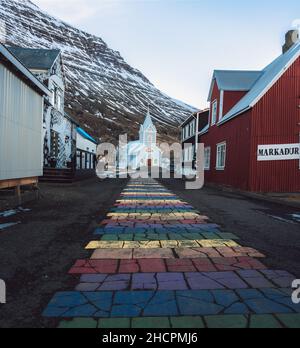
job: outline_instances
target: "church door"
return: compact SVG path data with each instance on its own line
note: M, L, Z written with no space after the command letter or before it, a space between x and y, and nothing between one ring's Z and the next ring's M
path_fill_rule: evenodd
M152 167L152 159L148 159L148 167Z

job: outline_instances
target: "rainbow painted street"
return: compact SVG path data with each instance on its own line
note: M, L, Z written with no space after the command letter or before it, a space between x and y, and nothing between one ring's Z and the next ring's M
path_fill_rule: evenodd
M300 305L293 304L291 298L291 285L295 277L284 270L270 270L264 264L264 255L258 250L240 245L238 237L228 231L223 231L220 227L154 180L131 180L107 216L96 229L90 242L84 247L91 253L89 259L77 260L68 273L78 279L78 285L69 291L55 293L42 315L59 319L59 327L120 328L192 328L215 327L291 327L300 321Z

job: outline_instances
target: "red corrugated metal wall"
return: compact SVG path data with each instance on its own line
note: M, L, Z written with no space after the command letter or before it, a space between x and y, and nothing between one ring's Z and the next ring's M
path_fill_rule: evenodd
M220 127L216 126L210 127L209 132L201 137L200 141L205 143L205 146L211 146L211 157L210 170L206 172L205 177L207 182L231 186L239 188L244 190L248 190L250 157L250 117L249 113L230 121ZM216 144L226 141L227 145L226 166L224 171L220 171L216 170ZM212 101L218 99L219 102L219 91L215 83L212 97ZM224 105L226 101L224 97Z
M232 108L240 99L248 93L244 91L240 92L236 91L225 91L224 94L223 114L224 115L228 113Z
M299 160L276 161L262 162L257 162L257 145L282 144L299 143L300 123L300 57L284 74L270 90L265 95L252 110L252 124L251 145L250 188L253 191L266 192L300 192L300 177Z

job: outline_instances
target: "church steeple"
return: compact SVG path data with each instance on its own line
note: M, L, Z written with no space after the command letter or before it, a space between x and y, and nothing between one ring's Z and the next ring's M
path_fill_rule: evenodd
M155 125L153 123L152 118L150 112L149 105L148 108L144 123L141 125L140 132L140 141L144 143L156 143L156 133L157 133Z
M149 105L148 107L147 113L143 126L144 130L145 130L150 127L156 128L154 127L156 126L154 126L150 112Z

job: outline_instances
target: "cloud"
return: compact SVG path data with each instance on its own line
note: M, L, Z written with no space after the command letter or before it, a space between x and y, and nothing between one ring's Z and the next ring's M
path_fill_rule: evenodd
M65 1L57 0L34 0L32 1L42 9L53 15L73 24L77 24L81 22L90 18L99 16L108 15L110 11L115 11L122 2L121 0L63 0Z

